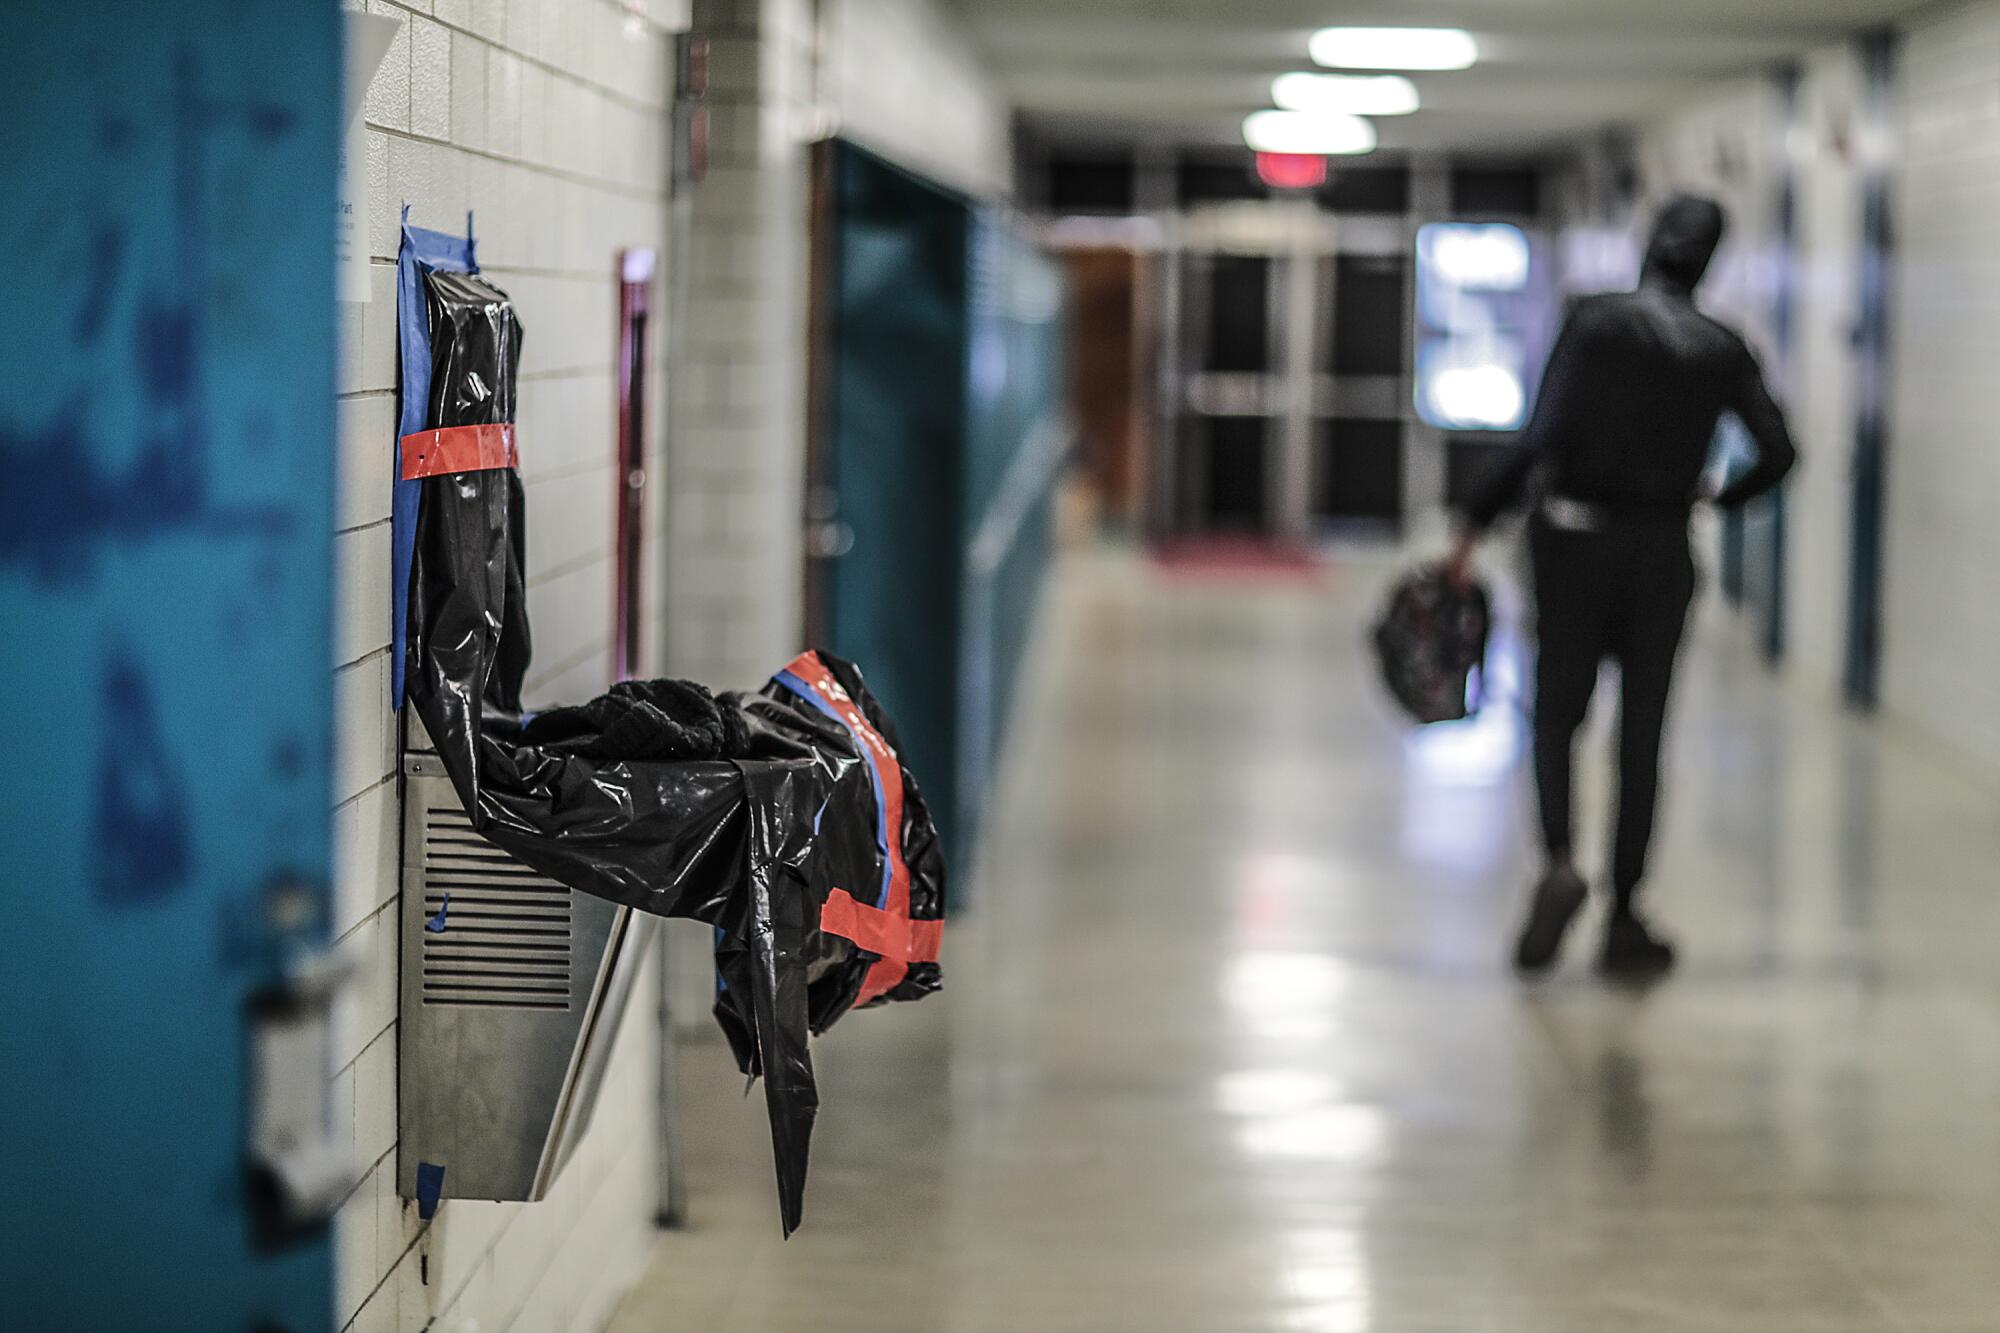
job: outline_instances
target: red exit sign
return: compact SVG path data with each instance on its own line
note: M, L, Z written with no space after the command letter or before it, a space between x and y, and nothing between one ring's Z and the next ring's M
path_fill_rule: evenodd
M1325 183L1328 173L1326 159L1321 155L1266 152L1255 153L1255 164L1258 177L1268 186L1278 189L1313 189Z

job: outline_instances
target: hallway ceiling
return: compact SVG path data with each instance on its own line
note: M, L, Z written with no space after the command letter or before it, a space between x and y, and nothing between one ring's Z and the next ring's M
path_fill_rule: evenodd
M1305 51L1308 33L1335 24L1463 26L1479 39L1481 62L1464 72L1413 75L1425 104L1416 115L1377 120L1382 148L1513 152L1554 146L1608 123L1630 123L1696 95L1704 85L1811 49L1925 6L1928 0L1441 0L1377 0L1369 4L1309 3L1302 0L946 0L958 11L1029 127L1057 140L1106 142L1159 141L1240 145L1241 118L1270 102L1270 81L1282 71L1314 68Z

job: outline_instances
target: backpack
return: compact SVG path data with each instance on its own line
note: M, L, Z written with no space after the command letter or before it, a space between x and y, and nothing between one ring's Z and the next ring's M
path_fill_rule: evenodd
M1491 624L1488 593L1476 580L1460 588L1439 567L1426 565L1397 581L1371 634L1381 675L1390 693L1415 721L1424 724L1462 719L1476 712L1481 702L1485 648Z

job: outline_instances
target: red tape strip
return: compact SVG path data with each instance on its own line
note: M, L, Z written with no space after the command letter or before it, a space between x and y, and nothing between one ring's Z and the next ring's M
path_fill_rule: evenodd
M865 976L854 1003L856 1007L864 1006L893 990L908 974L909 964L888 959L881 959L872 964Z
M834 888L830 892L821 912L820 928L849 940L863 948L884 957L909 962L933 962L939 959L943 921L901 917L856 900L844 889Z
M519 460L514 423L504 423L438 428L405 435L400 438L402 480L412 480L452 473L517 467Z
M863 761L872 764L881 783L890 882L885 908L859 901L843 888L832 888L820 914L820 930L845 938L879 957L866 974L856 1004L864 1004L896 987L906 975L911 963L934 962L940 957L943 921L911 918L909 873L900 843L904 794L899 757L816 655L808 651L786 666L787 672L810 687L839 716L860 743Z

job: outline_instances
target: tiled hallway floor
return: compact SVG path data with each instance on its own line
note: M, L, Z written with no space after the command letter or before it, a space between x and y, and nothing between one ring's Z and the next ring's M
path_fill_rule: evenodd
M852 1016L816 1047L824 1093L804 1231L780 1241L760 1112L716 1043L684 1052L693 1226L668 1235L614 1328L743 1333L1317 1330L1321 1333L1787 1333L2000 1330L2000 800L1914 740L1846 719L1824 700L1773 685L1710 609L1685 673L1653 902L1687 960L1674 979L1644 994L1605 988L1587 970L1598 918L1587 916L1555 978L1524 987L1501 966L1531 859L1519 766L1480 783L1508 753L1505 727L1412 749L1375 693L1361 628L1389 564L1380 555L1339 559L1316 582L1169 578L1128 557L1094 554L1063 566L1023 701L975 910L947 932L947 993L921 1005Z

